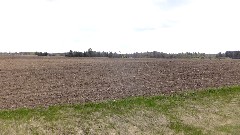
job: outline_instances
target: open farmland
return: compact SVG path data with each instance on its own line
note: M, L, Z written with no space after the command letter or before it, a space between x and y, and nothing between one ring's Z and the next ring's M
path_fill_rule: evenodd
M120 59L98 58L76 58L54 57L0 57L0 108L4 109L25 107L48 106L58 104L70 104L99 101L111 99L116 99L134 96L157 95L163 93L169 93L193 89L200 89L214 87L236 85L240 84L240 61L236 60L200 60L198 59L186 60L147 59Z

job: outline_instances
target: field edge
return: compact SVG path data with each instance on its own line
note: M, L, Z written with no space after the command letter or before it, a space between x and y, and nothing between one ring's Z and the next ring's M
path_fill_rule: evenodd
M173 134L212 134L237 133L240 125L235 123L240 122L237 117L240 116L236 111L240 110L238 99L240 98L240 86L236 85L232 86L217 88L212 88L196 91L190 90L186 92L167 94L163 94L156 96L142 97L144 96L127 98L116 100L103 101L105 102L64 105L60 105L50 106L46 108L42 107L30 108L20 108L13 110L0 110L0 123L5 125L4 129L13 128L17 129L9 133L9 130L5 130L5 134L12 133L32 133L53 134L65 133L72 134L80 133L84 134L99 133L108 133L113 132L123 134L145 133L152 134L164 133ZM117 130L123 128L131 127L131 129L121 131ZM210 123L214 122L212 126L208 127L205 123ZM227 125L219 122L218 119L222 119ZM20 127L11 125L14 123L22 127ZM235 107L235 111L230 108L231 107ZM19 129L23 127L24 131ZM208 113L209 117L205 116ZM146 125L152 125L150 127ZM232 112L233 114L228 114ZM4 130L0 128L3 132Z

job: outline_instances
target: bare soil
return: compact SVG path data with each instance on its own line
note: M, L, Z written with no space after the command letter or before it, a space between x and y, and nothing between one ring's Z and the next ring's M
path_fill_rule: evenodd
M162 59L120 59L98 58L76 58L54 57L22 57L0 57L0 109L6 109L24 107L33 107L42 106L46 107L51 105L62 104L73 104L77 103L101 101L111 99L119 99L132 96L148 96L181 91L193 89L196 90L205 88L227 86L240 84L240 60L202 60L198 59L184 60L170 59L172 60Z

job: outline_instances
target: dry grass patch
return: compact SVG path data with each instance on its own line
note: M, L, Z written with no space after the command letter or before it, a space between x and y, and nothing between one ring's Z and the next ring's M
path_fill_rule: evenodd
M185 104L185 107L179 107L178 110L179 116L183 123L187 125L189 125L200 128L202 129L203 133L210 134L235 134L239 132L240 130L236 130L236 127L240 127L240 98L239 94L234 94L236 95L227 95L224 97L215 97L219 99L213 99L209 100L209 103L202 103L207 101L202 101L196 100L198 101L191 102L191 104Z

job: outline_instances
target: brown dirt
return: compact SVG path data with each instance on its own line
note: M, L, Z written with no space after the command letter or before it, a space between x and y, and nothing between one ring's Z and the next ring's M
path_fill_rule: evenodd
M60 104L91 102L100 101L110 99L117 99L131 96L150 95L180 91L191 89L195 89L233 85L237 85L240 84L240 60L177 60L155 59L119 59L97 58L75 58L53 57L0 57L0 109L11 108L45 106Z

